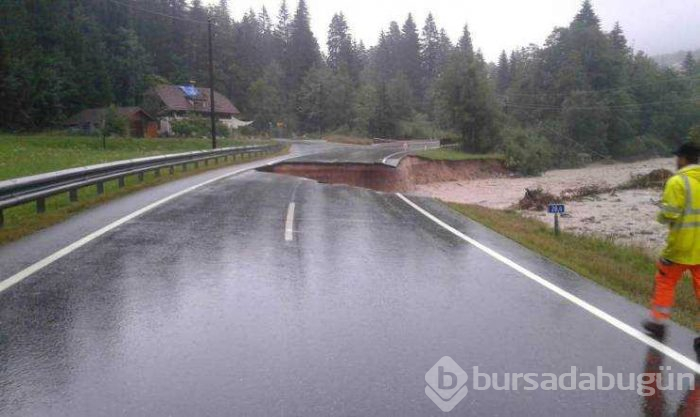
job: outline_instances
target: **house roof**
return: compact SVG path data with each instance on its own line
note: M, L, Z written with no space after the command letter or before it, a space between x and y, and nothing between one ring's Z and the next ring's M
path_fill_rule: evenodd
M189 99L185 91L192 91L176 85L160 85L153 88L153 90L169 111L192 111L205 113L209 113L211 108L211 103L209 97L210 89L202 87L195 90L199 93L194 99ZM230 100L216 91L214 91L216 113L233 115L240 113Z
M109 108L92 108L84 110L68 119L65 124L70 126L73 125L78 125L88 123L99 123L103 120L104 116L108 109ZM155 120L152 116L139 107L116 107L115 110L120 115L130 119L139 112L148 119Z

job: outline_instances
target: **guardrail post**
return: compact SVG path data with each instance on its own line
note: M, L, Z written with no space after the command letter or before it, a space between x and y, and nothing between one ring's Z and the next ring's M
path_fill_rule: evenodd
M184 163L182 165L182 170L183 172L187 171L187 165L188 164Z
M104 193L104 184L105 183L99 182L97 183L96 184L97 194L100 195Z
M159 168L154 171L154 176L156 177L160 177L161 173L160 168Z
M78 200L78 190L76 189L73 189L69 190L69 198L70 202L77 202Z
M123 188L125 185L125 176L124 178L123 176L118 178L118 186L119 188Z
M208 159L205 159L204 162L205 167L209 166L208 165Z
M194 163L194 168L197 169L198 169L199 165L199 163L200 162L196 161Z
M46 209L45 206L45 198L38 198L36 201L36 209L37 213L44 213Z
M218 156L214 158L214 164L217 165L219 164L219 160Z
M1 229L4 225L4 216L3 211L4 210L0 209L0 227Z
M137 175L138 179L139 182L143 182L144 178L144 174L143 172L139 172Z

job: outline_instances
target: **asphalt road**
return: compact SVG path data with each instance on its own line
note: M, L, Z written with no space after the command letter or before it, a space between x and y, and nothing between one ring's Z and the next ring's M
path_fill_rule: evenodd
M402 158L412 151L424 150L439 147L439 141L406 141L402 142L375 144L371 146L343 145L337 145L330 149L297 157L286 161L289 163L317 163L326 164L345 163L368 164L377 164L381 163L396 167Z
M322 185L305 179L251 171L210 183L159 206L88 243L38 271L0 295L0 416L416 416L445 415L425 394L425 374L442 356L450 356L470 374L473 366L487 373L567 373L573 365L581 372L595 372L599 365L608 373L638 373L662 364L687 373L681 365L649 351L649 347L440 227L397 196L343 186ZM643 398L635 390L584 391L471 390L450 415L611 416L661 415L659 410L675 411L687 393L683 389L666 393L664 397ZM432 201L410 198L448 224L567 291L635 327L646 311ZM184 187L217 175L218 171L138 193L80 215L62 225L0 249L1 280L82 233L81 223L94 227ZM689 356L692 333L674 325L669 345Z

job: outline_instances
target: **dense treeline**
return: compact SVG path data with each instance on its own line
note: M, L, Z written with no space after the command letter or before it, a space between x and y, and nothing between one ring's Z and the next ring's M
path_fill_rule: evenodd
M572 152L585 152L597 157L631 155L655 150L663 152L665 148L686 138L692 125L700 122L700 70L690 54L680 72L661 68L641 52L635 53L628 45L622 30L618 23L609 34L601 30L599 20L587 0L569 27L555 29L542 48L534 46L515 51L509 57L503 52L494 73L497 91L502 99L504 111L515 124L530 128L555 145L560 157Z
M327 53L323 53L309 25L310 16L304 0L292 10L284 0L274 17L265 9L247 12L241 20L233 21L226 0L206 8L200 0L4 0L0 5L0 128L12 130L40 129L60 125L62 120L83 108L109 105L138 105L145 88L160 82L208 84L206 21L211 15L215 26L215 87L230 98L262 132L282 121L290 132L309 133L340 131L361 135L389 137L451 137L461 141L468 151L489 151L495 148L538 149L542 158L570 159L583 152L596 157L629 155L679 142L700 119L700 68L689 55L681 71L661 68L645 55L631 50L619 25L605 33L588 0L569 26L555 29L544 46L530 46L501 56L498 63L487 63L472 43L468 27L454 43L429 15L421 28L410 14L402 24L393 22L379 34L377 45L369 48L354 39L342 12L335 15L329 25Z

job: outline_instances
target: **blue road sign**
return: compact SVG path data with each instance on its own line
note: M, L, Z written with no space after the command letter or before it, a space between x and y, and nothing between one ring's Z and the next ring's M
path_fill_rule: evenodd
M548 207L548 213L551 214L561 214L565 213L565 205L563 204L549 204Z

